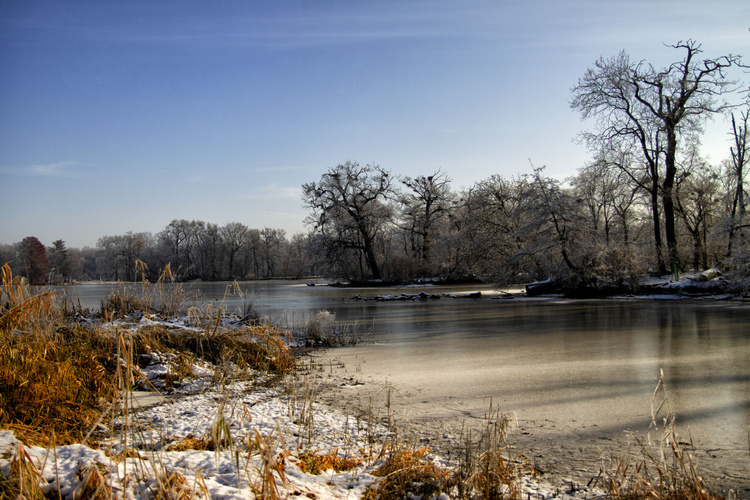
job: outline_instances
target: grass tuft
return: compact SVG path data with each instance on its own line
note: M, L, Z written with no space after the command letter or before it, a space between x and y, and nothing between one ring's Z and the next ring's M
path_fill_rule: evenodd
M368 489L363 496L363 500L382 500L400 498L433 498L452 487L452 477L449 472L427 461L425 457L427 450L423 448L418 450L392 449L385 463L373 472L374 476L384 478Z
M652 419L646 439L633 436L639 450L639 454L626 454L612 461L612 466L605 478L604 484L609 497L615 499L648 498L658 500L694 499L701 500L718 500L724 497L712 490L701 477L686 444L680 438L677 431L676 418L671 408L662 371L653 396L651 406ZM650 434L653 430L659 432L658 442L652 442Z
M96 500L110 500L113 496L113 492L105 476L107 474L104 467L96 463L92 463L80 469L78 475L81 481L70 496L70 498L76 498Z
M184 476L178 472L165 470L159 474L157 481L157 487L154 496L155 500L191 500L199 496L195 493L195 488L190 486L188 482ZM204 487L204 494L206 498L210 497Z
M32 294L31 289L25 279L21 277L14 277L9 264L5 264L0 270L2 281L0 288L0 334L5 336L9 335L14 331L24 332L42 327L50 320L56 316L54 305L54 294L50 292Z
M33 500L46 498L40 483L45 482L38 469L23 445L24 444L18 443L10 461L10 476L6 478L0 469L0 498L11 498Z
M338 449L325 454L319 454L311 450L305 451L298 456L300 469L304 472L316 475L332 470L335 472L343 472L351 470L359 466L363 463L360 459L352 457L339 456Z

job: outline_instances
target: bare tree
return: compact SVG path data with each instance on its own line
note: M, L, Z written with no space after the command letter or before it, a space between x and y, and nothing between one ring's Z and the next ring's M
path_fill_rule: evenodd
M692 265L694 269L705 269L709 267L709 260L708 235L718 218L721 205L720 186L720 176L717 170L708 165L699 153L697 138L685 147L686 153L681 170L681 175L677 183L675 200L678 213L681 217L685 228L691 237L693 244L693 260Z
M227 276L232 279L245 276L239 276L236 264L236 257L238 253L247 242L249 228L242 223L233 222L222 226L219 231L222 237L228 256L228 272Z
M699 131L708 115L726 110L730 107L721 97L725 94L736 90L736 83L727 79L725 73L728 68L741 65L741 57L732 55L700 60L701 45L691 40L670 46L685 51L684 59L660 70L644 62L632 63L624 52L609 60L601 59L579 81L573 91L572 107L580 111L583 118L596 117L600 133L590 136L589 141L601 143L622 138L634 140L639 146L655 182L659 177L659 160L663 157L664 171L659 184L670 267L680 265L675 224L675 185L678 173L677 155L680 135ZM658 220L654 217L655 235Z
M612 163L601 158L581 168L571 182L574 187L577 199L586 207L594 232L603 232L606 246L615 243L615 238L619 239L618 243L627 248L631 242L631 222L633 207L637 198L638 186L634 186L629 177L619 168L613 168Z
M344 250L353 250L360 261L360 278L366 277L362 258L372 279L381 279L381 274L376 247L384 226L389 223L391 209L387 202L391 192L392 178L389 172L377 165L361 166L357 163L348 161L332 168L322 175L320 181L303 184L303 206L311 210L312 214L308 218L308 223L325 237L328 252L332 257Z
M746 167L750 158L750 146L747 141L748 137L748 122L750 118L750 108L740 113L739 125L733 113L731 116L733 145L730 149L731 157L731 181L734 185L734 190L732 195L730 217L730 226L728 240L727 255L731 255L736 234L744 227L746 214L746 194L745 187Z
M420 275L426 275L431 272L432 262L432 256L431 252L435 237L434 233L436 225L447 216L451 203L450 179L445 172L439 170L429 176L405 177L400 182L410 190L399 197L402 206L401 217L401 229L405 230L409 238L410 250L418 256Z
M261 247L265 265L265 277L277 276L277 263L283 256L283 248L286 241L285 230L266 227L260 231Z

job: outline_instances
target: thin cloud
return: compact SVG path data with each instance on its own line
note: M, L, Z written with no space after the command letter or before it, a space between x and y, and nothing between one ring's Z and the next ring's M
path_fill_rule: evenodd
M280 186L276 183L272 183L264 186L261 186L245 195L244 198L254 200L285 200L292 199L299 200L301 196L301 186Z
M38 177L51 177L55 178L72 177L76 174L71 170L76 162L72 161L63 161L61 162L42 164L37 164L20 167L4 167L0 168L3 173L15 175L20 175Z

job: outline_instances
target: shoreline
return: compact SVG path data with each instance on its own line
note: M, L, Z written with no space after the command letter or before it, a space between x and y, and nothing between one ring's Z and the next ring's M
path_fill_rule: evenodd
M382 408L386 407L385 390L389 385L393 388L390 399L390 411L401 435L410 443L430 447L443 456L455 458L455 450L459 450L462 431L473 425L481 425L484 417L481 408L451 407L441 400L444 409L439 416L428 414L421 408L428 396L422 393L418 386L403 387L380 374L372 376L367 360L360 358L359 363L350 355L342 355L340 350L349 348L331 348L324 351L307 354L314 363L325 368L325 372L318 375L321 388L320 401L340 411L349 412L371 406L373 401L379 401ZM602 472L622 457L627 456L638 458L643 453L635 438L645 440L651 420L648 403L654 394L653 388L642 395L646 404L642 409L642 421L634 427L603 423L577 426L545 417L526 419L516 416L516 424L508 435L508 445L525 455L531 464L543 473L540 480L562 490L594 488L603 481ZM688 424L683 426L678 412L676 418L680 438L693 443L687 447L698 471L706 474L704 478L710 486L725 491L734 490L738 498L750 498L750 442L737 444L734 449L711 449L692 438ZM516 414L513 407L499 407L502 403L488 399L482 403L511 414ZM651 439L659 442L659 429L651 430Z

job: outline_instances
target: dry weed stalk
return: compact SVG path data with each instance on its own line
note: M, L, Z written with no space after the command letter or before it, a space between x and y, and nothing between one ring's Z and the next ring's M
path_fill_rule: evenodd
M723 498L712 491L700 476L685 443L681 442L677 431L676 418L671 408L665 384L663 369L653 395L651 405L651 421L645 440L633 435L639 449L639 455L624 455L614 462L613 470L605 479L605 486L610 497L617 499L650 498L662 500L687 498L702 500L712 500ZM660 434L658 443L651 442L651 430L659 430Z
M114 497L112 489L105 478L106 472L103 474L98 464L93 463L86 466L79 470L78 475L81 481L68 498L75 499L109 500Z
M338 449L335 449L325 454L319 454L309 450L304 452L299 455L300 469L304 472L317 475L330 470L337 472L342 472L351 470L363 464L362 459L339 455Z
M0 498L24 498L30 500L45 499L45 493L41 486L45 481L34 462L22 443L18 442L10 462L10 473L8 478L5 477L0 469Z
M278 435L281 440L282 451L277 454L276 440L273 435L263 436L254 428L252 435L247 436L248 455L247 459L248 463L253 462L253 456L257 457L254 467L260 481L256 484L251 483L251 487L256 498L260 500L282 500L276 480L276 474L285 488L287 487L284 463L284 459L287 455L280 431Z
M25 331L32 327L48 320L55 316L54 299L55 294L48 292L33 294L26 280L21 277L13 277L12 271L9 264L5 264L0 271L2 278L2 285L0 289L0 333L7 335L14 330Z
M199 497L196 488L197 484L190 486L186 478L178 472L164 469L157 475L157 487L154 493L155 500L190 500ZM206 498L210 498L210 496L204 482L202 482L201 495ZM196 472L196 481L200 474L200 471Z
M516 423L515 415L505 414L493 405L491 397L485 411L484 426L477 435L473 430L463 430L464 445L459 456L459 460L454 479L459 498L479 498L486 499L509 498L521 498L522 494L519 480L525 473L533 471L525 457L507 444L507 434Z
M288 396L287 403L287 413L290 419L301 428L299 434L300 440L305 439L308 447L311 446L315 436L314 415L314 405L315 391L311 384L307 375L304 375L301 382L296 373L285 378L285 390Z

